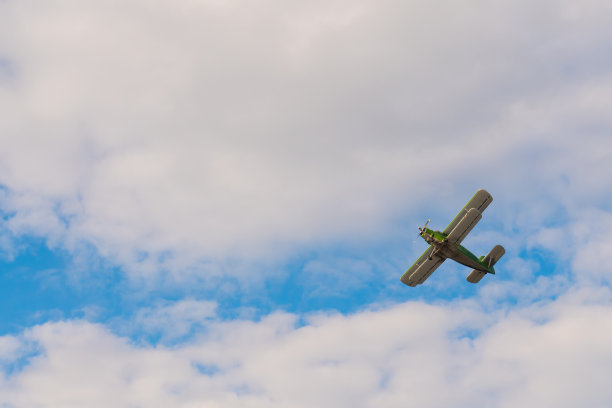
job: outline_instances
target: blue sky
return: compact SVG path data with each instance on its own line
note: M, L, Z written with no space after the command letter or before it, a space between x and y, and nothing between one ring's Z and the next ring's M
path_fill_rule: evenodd
M462 3L370 1L285 2L189 1L44 2L8 0L0 3L0 347L0 405L8 407L137 406L292 407L609 406L612 346L611 240L607 233L612 227L611 187L612 161L610 4L601 1L565 2ZM476 254L485 254L497 243L507 249L494 275L473 286L465 281L468 269L448 261L418 289L405 286L398 279L426 247L416 231L429 218L432 227L442 230L479 187L489 190L495 199L464 244Z

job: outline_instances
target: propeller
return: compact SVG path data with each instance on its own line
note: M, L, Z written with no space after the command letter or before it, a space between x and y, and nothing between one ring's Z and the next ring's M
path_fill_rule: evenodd
M426 223L425 223L423 227L418 227L419 231L420 231L419 236L422 236L424 232L425 228L426 228L430 221L430 219L428 219Z

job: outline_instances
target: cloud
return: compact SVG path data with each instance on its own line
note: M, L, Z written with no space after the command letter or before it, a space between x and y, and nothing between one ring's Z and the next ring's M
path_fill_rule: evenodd
M207 301L199 301L192 299L182 299L175 302L159 302L153 306L140 308L135 315L128 320L119 323L119 327L128 332L140 336L146 335L156 338L165 343L174 342L190 334L195 330L201 329L208 319L215 317L216 303Z
M428 407L481 405L507 407L517 405L571 407L580 402L593 406L607 406L612 399L607 380L610 376L612 353L607 334L611 329L612 296L609 289L591 288L567 292L554 301L532 304L516 309L484 308L472 300L436 305L414 302L360 312L349 316L320 314L307 316L306 325L297 325L297 315L274 313L258 321L209 321L206 332L185 343L171 347L137 346L100 325L79 321L48 323L28 329L19 340L38 343L41 353L29 359L29 363L1 380L2 402L8 406L171 406L281 406L285 407L332 406L424 406Z
M607 22L591 10L608 6L597 1L578 5L566 3L491 5L476 1L452 13L447 5L339 0L330 3L248 4L185 1L168 5L157 2L51 2L42 7L35 2L2 2L2 63L14 73L2 82L0 93L2 146L0 182L8 188L1 207L11 215L8 225L15 234L37 234L74 252L86 240L103 256L137 275L155 274L157 270L193 271L202 260L242 257L282 258L299 248L384 234L399 218L426 205L435 193L443 200L487 184L513 206L526 199L521 228L550 211L547 194L581 193L602 203L602 182L590 174L609 171L606 153L593 146L610 132L608 93ZM563 186L560 177L566 177L571 187Z
M78 3L50 2L43 9L30 2L2 2L0 53L3 66L12 69L0 82L0 134L0 182L7 187L0 201L4 226L0 246L13 257L16 236L42 236L50 247L66 249L83 265L91 265L92 253L127 271L135 287L219 287L230 278L232 289L222 288L218 296L240 289L266 298L260 278L290 275L282 262L296 253L308 254L294 283L306 287L308 301L354 296L360 288L373 288L396 277L423 250L393 243L406 241L405 225L415 226L431 216L434 227L443 227L479 186L489 188L496 200L466 244L475 253L486 253L494 241L509 251L497 277L480 290L486 304L518 301L521 305L561 293L574 282L606 281L606 238L595 231L611 209L605 175L612 171L604 146L610 132L610 61L599 56L608 48L608 22L588 10L606 4L490 5L476 1L456 13L439 4L334 1L299 5L174 2ZM175 305L154 304L135 315L134 327L166 344L190 334L207 315L207 306L178 318ZM544 278L529 251L549 251L562 263L573 263L575 271ZM429 285L446 290L465 277L455 273L447 279L432 277ZM341 243L341 255L312 253L312 248L331 248ZM363 250L363 242L377 242L382 256Z
M571 268L574 280L580 285L597 284L610 285L611 267L612 262L611 255L612 241L606 232L612 227L612 213L587 207L576 212L576 216L567 223L562 226L544 229L529 240L529 245L547 250L563 263L571 263Z
M303 285L307 287L313 287L315 292L310 295L336 296L341 293L349 293L364 287L369 281L380 278L374 274L373 266L365 260L338 257L326 260L316 260L310 261L304 265L300 279L303 281Z
M0 361L4 361L13 358L20 345L20 343L18 339L12 336L4 336L0 338Z

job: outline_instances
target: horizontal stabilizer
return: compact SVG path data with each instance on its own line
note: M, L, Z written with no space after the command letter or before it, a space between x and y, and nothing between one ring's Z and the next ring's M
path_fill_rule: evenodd
M474 269L467 277L467 281L473 283L477 283L488 273Z
M459 222L452 231L448 234L447 239L450 243L455 244L459 244L468 234L482 217L481 212L474 208L471 208Z

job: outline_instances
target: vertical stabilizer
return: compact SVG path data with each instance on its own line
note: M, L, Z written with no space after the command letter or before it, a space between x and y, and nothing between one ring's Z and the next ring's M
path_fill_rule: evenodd
M505 249L500 245L496 245L482 260L481 262L486 265L489 270L489 272L483 270L479 270L475 269L467 276L467 281L473 283L477 283L488 273L495 273L493 267L497 262L505 253Z

